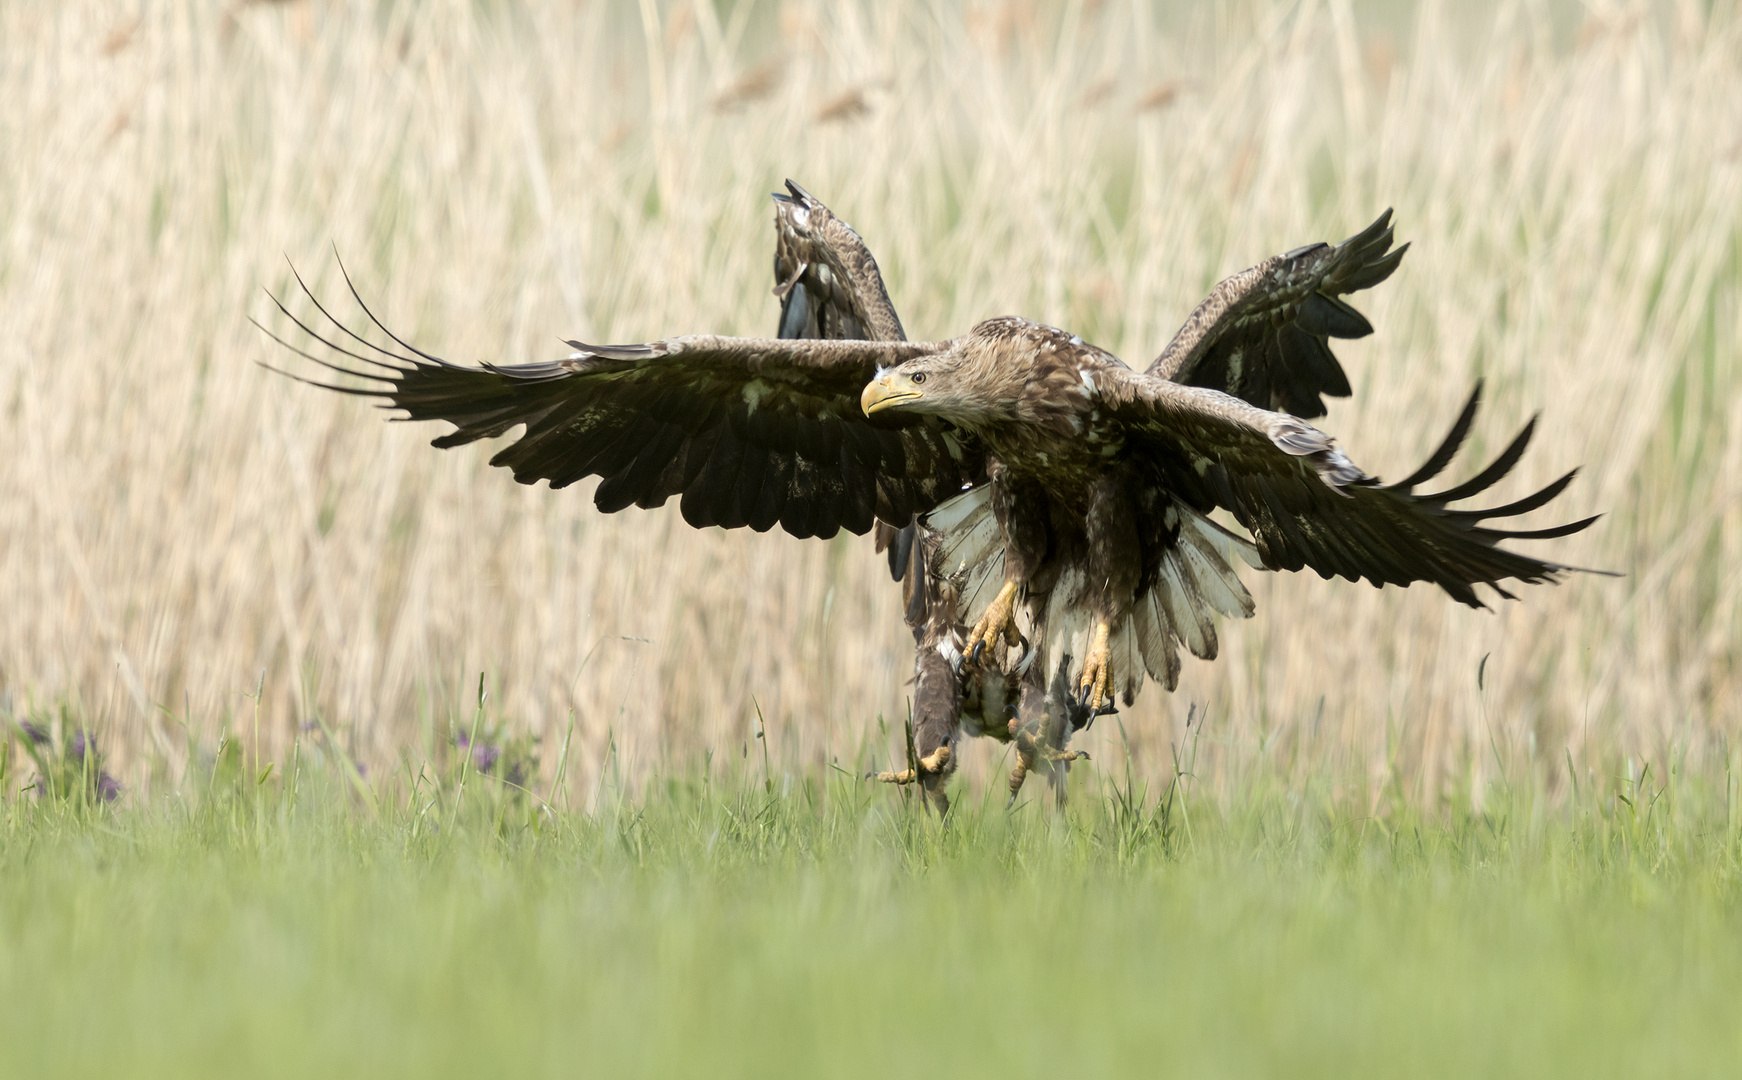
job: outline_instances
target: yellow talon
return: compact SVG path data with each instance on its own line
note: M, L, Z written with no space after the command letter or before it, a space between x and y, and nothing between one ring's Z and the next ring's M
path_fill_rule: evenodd
M1091 711L1097 711L1110 700L1111 669L1109 644L1110 625L1104 621L1097 625L1093 643L1085 659L1079 687L1083 702Z
M970 659L976 659L981 649L1001 639L1010 646L1020 646L1022 639L1014 618L1014 604L1019 586L1016 581L1006 581L997 595L988 606L969 634L965 644L964 653Z

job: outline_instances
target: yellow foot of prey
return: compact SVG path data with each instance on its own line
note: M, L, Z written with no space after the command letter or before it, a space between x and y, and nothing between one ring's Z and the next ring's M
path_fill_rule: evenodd
M947 771L951 761L952 753L950 746L946 745L940 747L926 758L919 759L912 767L898 771L886 771L867 774L866 778L879 782L907 785Z
M1092 711L1097 712L1111 700L1111 671L1109 641L1110 627L1107 622L1100 622L1096 629L1093 643L1086 657L1079 686L1080 698L1083 704Z
M1005 643L1011 646L1020 646L1023 640L1015 622L1014 606L1018 585L1015 581L1006 581L1000 591L987 608L970 633L965 644L965 655L971 659L976 659L987 645L993 644L1002 638Z
M1091 760L1087 752L1065 750L1043 744L1030 733L1020 731L1016 736L1017 763L1012 772L1009 781L1009 800L1007 805L1014 805L1019 793L1031 771L1040 771L1048 773L1071 762Z
M952 748L946 743L924 758L914 757L910 726L909 733L909 767L903 770L868 773L867 779L904 786L916 783L920 786L928 805L942 817L946 815L951 804L944 785L955 769Z

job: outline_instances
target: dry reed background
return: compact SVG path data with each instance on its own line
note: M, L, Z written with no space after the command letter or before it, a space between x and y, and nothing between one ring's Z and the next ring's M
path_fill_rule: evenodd
M1162 770L1192 702L1208 708L1198 775L1223 782L1259 765L1436 802L1518 767L1552 778L1625 754L1719 762L1729 753L1742 527L1742 405L1736 355L1742 160L1742 24L1697 5L1575 8L1509 2L1475 17L1449 5L1133 5L720 3L0 3L0 682L15 713L67 703L100 727L136 790L177 772L227 729L254 738L252 691L264 671L258 750L276 756L318 714L379 776L466 714L477 672L489 672L493 716L554 746L574 716L573 784L590 793L613 739L628 782L746 747L761 707L777 760L792 766L853 755L902 705L910 654L894 591L860 537L826 542L687 529L674 509L598 516L586 491L515 486L482 449L429 450L436 428L389 426L362 404L294 384L254 364L287 359L245 320L287 285L286 252L327 299L341 298L331 244L391 326L453 360L546 358L564 335L618 342L692 331L771 333L769 191L794 176L856 224L879 255L913 336L949 336L992 314L1019 313L1073 328L1138 365L1155 353L1211 282L1280 249L1349 233L1391 204L1413 249L1396 278L1360 301L1380 332L1340 351L1357 391L1324 422L1372 472L1413 469L1480 374L1490 389L1475 449L1490 455L1532 409L1546 417L1511 492L1585 463L1563 513L1609 512L1598 528L1548 549L1566 561L1626 571L1625 580L1578 577L1483 614L1438 594L1253 574L1259 616L1224 629L1221 660L1189 663L1178 695L1150 690L1124 718L1140 768ZM1082 745L1111 750L1117 729L1102 723Z

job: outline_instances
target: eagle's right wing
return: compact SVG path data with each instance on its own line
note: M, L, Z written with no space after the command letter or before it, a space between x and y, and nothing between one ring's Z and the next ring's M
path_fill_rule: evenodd
M1364 230L1336 245L1312 244L1272 258L1220 282L1191 315L1170 344L1148 368L1148 374L1233 395L1261 409L1286 412L1308 419L1326 414L1321 394L1340 397L1352 393L1346 376L1328 345L1328 338L1361 338L1373 332L1370 323L1339 297L1379 284L1394 272L1409 244L1394 249L1390 209Z
M412 420L447 420L456 428L432 442L441 449L496 437L524 424L522 435L491 458L525 484L547 479L554 489L597 475L594 503L604 512L659 505L680 495L682 515L690 525L770 529L777 524L796 537L832 537L841 528L863 535L876 520L905 521L960 491L983 472L984 456L971 437L940 420L891 412L867 418L859 397L878 369L945 348L943 343L816 341L689 336L636 345L594 346L570 341L573 353L538 365L457 365L412 347L376 323L392 342L379 345L341 325L315 300L315 306L336 328L322 334L278 305L309 340L298 345L272 335L301 356L373 385L315 384L376 399Z

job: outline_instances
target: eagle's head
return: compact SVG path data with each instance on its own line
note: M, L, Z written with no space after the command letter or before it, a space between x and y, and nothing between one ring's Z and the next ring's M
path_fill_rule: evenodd
M887 368L879 368L874 378L865 388L861 396L861 405L866 417L890 409L902 408L913 411L936 412L935 406L948 381L929 366L914 360L909 363Z
M1105 363L1110 357L1066 332L1011 316L986 320L941 351L918 356L879 371L860 396L865 415L895 409L936 416L969 428L982 428L1016 419L1036 390L1047 391L1059 373L1071 390L1079 387L1081 365ZM1050 396L1073 407L1086 400L1079 392L1065 398Z
M997 395L989 393L975 365L954 350L916 357L895 366L880 369L861 394L861 406L867 417L887 410L899 410L942 417L953 422L970 425L995 419L990 413L997 410Z

